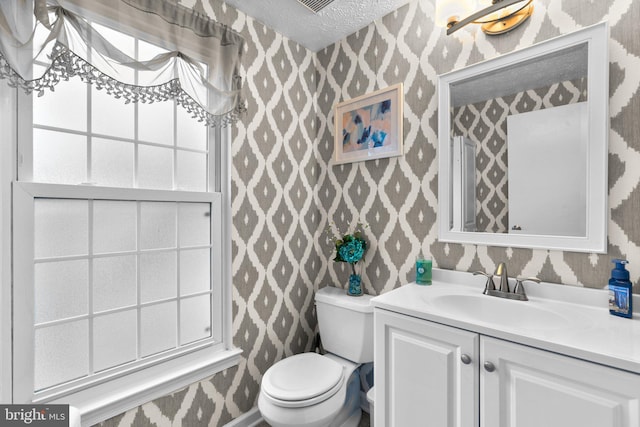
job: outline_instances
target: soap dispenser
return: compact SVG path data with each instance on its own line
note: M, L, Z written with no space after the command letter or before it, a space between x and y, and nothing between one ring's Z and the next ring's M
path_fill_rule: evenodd
M609 281L609 312L613 315L629 318L632 318L632 284L629 279L629 273L625 268L625 264L628 264L628 261L619 259L613 259L612 262L615 263L615 267L611 272L611 277Z

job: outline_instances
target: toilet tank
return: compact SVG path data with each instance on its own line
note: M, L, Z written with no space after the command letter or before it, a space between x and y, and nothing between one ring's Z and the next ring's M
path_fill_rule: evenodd
M374 297L370 295L364 295L356 297L347 295L345 290L332 287L324 287L316 292L315 300L319 331L323 346L326 351L356 363L367 363L373 361L373 307L369 301Z

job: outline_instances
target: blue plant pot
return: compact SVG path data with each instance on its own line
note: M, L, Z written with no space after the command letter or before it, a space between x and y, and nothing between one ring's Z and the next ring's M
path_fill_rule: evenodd
M363 293L361 282L361 276L358 274L351 274L349 278L349 285L348 289L347 294L351 296L361 296Z

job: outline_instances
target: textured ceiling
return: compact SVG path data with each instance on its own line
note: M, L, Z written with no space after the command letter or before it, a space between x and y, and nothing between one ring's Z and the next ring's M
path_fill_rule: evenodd
M279 33L315 52L342 39L369 24L375 20L399 8L411 0L336 0L316 14L296 0L224 0L230 5L265 24Z

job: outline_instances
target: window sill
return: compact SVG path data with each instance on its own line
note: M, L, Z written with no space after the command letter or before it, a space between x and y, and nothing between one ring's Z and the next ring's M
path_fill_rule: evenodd
M180 389L213 375L223 370L237 365L241 358L242 350L234 348L214 352L203 350L185 355L150 367L126 376L63 397L48 403L68 404L78 409L81 414L81 422L83 426L90 426L105 420L160 397L165 396Z

